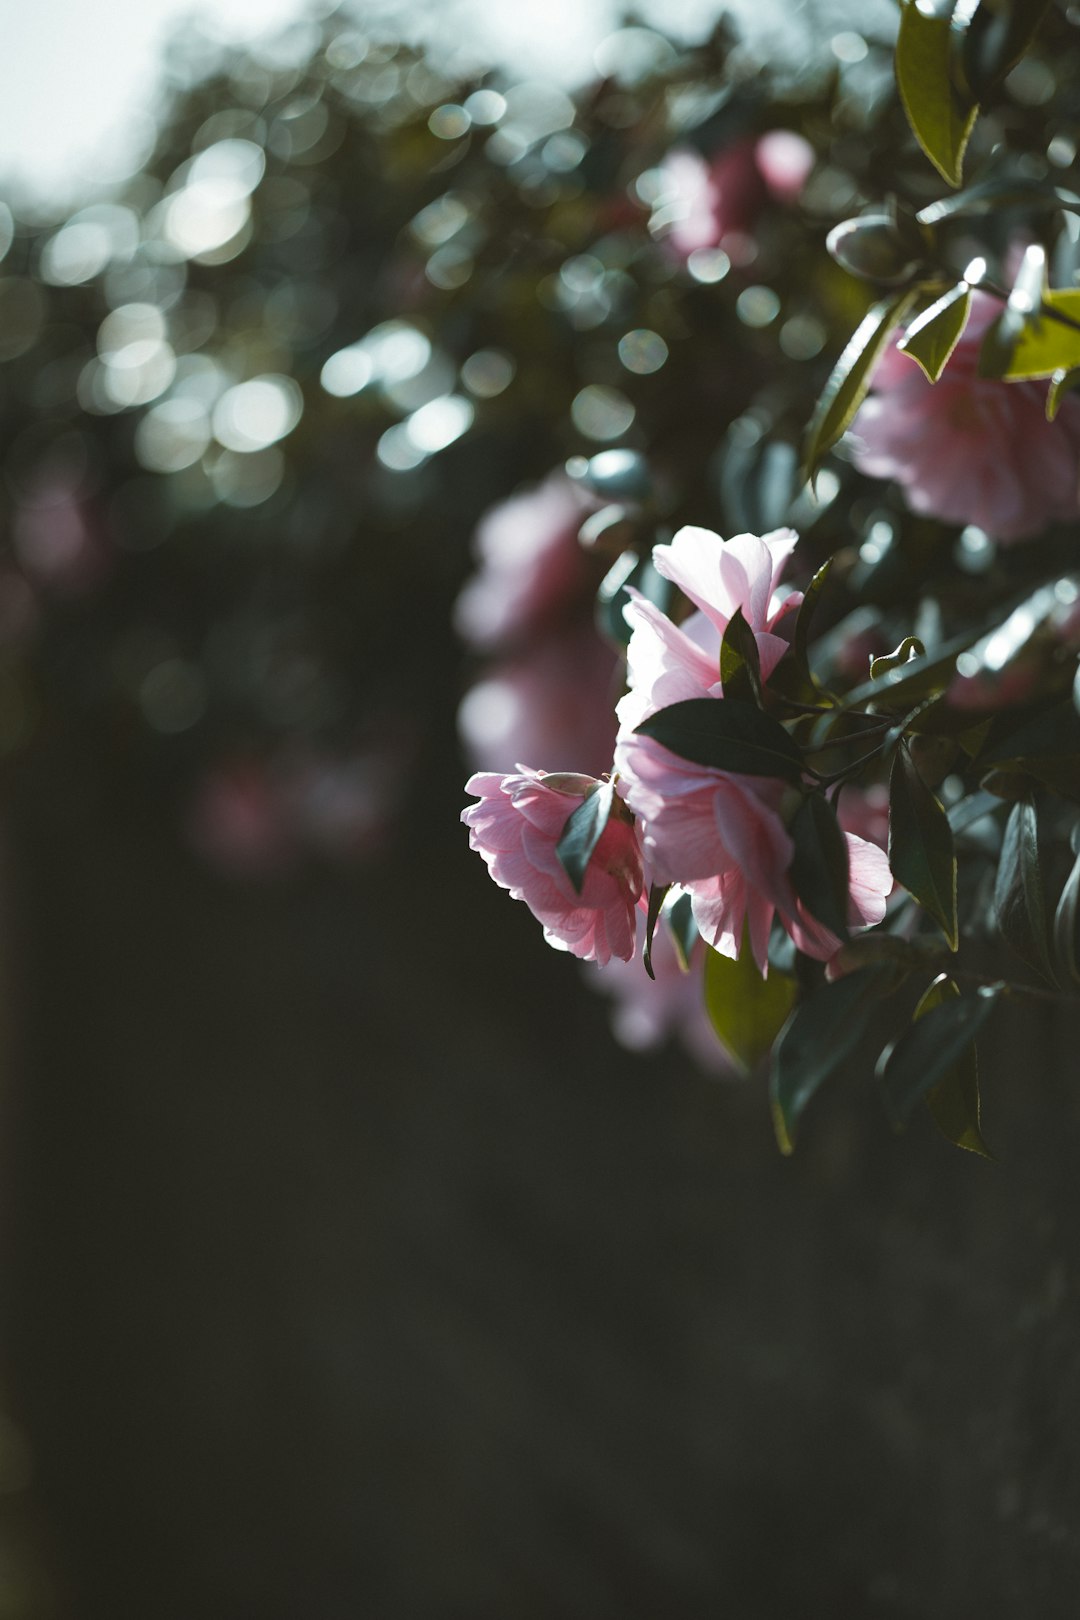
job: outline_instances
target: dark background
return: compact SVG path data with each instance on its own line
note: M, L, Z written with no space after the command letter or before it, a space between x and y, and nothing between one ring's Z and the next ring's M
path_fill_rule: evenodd
M570 993L575 966L547 951L524 908L510 908L444 827L408 869L356 885L310 880L279 891L226 886L94 800L66 754L25 772L8 824L8 957L16 1010L8 1110L8 1351L16 1408L30 1438L62 1612L95 1616L590 1616L838 1614L917 1617L1072 1613L1077 1554L1075 1440L1078 1350L1075 1029L1008 1009L984 1075L985 1114L998 1165L957 1153L922 1125L892 1140L857 1065L839 1094L822 1100L793 1161L776 1154L760 1084L718 1085L681 1064L618 1055L598 1004Z

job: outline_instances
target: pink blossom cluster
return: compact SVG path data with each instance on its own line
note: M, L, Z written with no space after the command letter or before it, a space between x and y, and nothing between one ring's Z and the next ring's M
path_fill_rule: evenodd
M1046 384L979 377L978 364L981 342L1002 305L986 293L974 292L966 328L937 383L932 385L916 362L892 344L875 370L871 393L859 411L852 432L854 461L863 473L898 481L912 510L949 522L974 525L1004 544L1038 535L1050 522L1074 519L1080 514L1080 399L1066 397L1054 422L1045 419Z
M806 908L791 880L794 845L789 822L803 800L798 788L779 778L738 773L690 762L638 729L649 716L688 699L723 700L718 655L724 633L737 610L755 637L762 676L766 683L786 649L784 620L801 596L781 593L778 584L797 537L791 530L723 539L704 529L686 528L652 551L654 564L694 609L681 624L634 592L625 613L632 632L627 651L626 694L617 706L619 729L614 758L617 805L592 853L579 890L571 881L556 850L571 815L583 798L602 789L599 781L520 766L514 775L477 774L467 787L480 801L463 812L472 845L483 856L495 881L527 904L544 926L549 941L601 966L613 956L629 962L635 955L649 885L679 884L689 894L698 931L707 943L726 957L738 957L745 936L762 974L768 973L768 939L776 917L805 954L827 961L840 943ZM893 881L881 846L847 831L850 925L879 923Z

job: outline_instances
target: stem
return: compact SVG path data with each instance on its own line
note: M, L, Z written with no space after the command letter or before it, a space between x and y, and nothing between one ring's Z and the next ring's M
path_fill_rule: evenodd
M836 772L826 775L814 771L812 767L807 767L808 772L813 775L822 788L827 788L856 774L865 765L880 755L882 751L882 745L878 744L873 750Z
M820 743L803 745L803 752L809 753L823 752L853 742L857 742L869 737L882 734L895 727L897 723L894 718L888 718L854 733L841 737L828 739Z

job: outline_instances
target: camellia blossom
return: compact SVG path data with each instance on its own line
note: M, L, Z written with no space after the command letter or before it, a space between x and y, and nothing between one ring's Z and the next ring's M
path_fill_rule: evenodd
M642 822L642 843L654 882L682 881L691 896L695 921L704 938L720 953L734 959L740 954L745 930L758 968L766 974L769 933L776 914L804 954L826 961L839 947L839 940L806 912L789 876L794 847L783 813L793 807L791 787L775 779L727 772L681 759L649 736L631 734L620 739L615 758L626 800ZM856 926L881 922L893 880L884 850L854 835L847 834L850 876L850 923Z
M1080 399L1065 398L1053 423L1045 419L1046 384L979 377L977 368L981 340L1002 305L990 295L975 291L966 328L937 384L930 384L918 364L892 344L874 372L871 393L858 412L852 431L853 459L862 472L898 481L912 510L950 522L974 525L1003 543L1035 536L1052 521L1074 520L1080 511Z
M525 903L542 924L549 943L602 966L615 956L629 961L635 949L637 904L644 886L643 862L634 827L616 808L599 839L588 864L581 893L576 892L555 850L574 807L600 784L590 777L557 776L521 766L516 774L477 773L467 782L467 791L480 799L461 814L470 829L470 845L482 855L495 882Z
M767 680L789 645L774 629L781 618L803 600L799 592L781 598L776 589L798 535L786 528L761 537L743 533L726 541L712 531L685 526L669 544L653 547L653 561L658 572L673 582L698 609L680 627L635 591L623 613L633 632L627 649L627 694L616 708L623 734L659 709L690 698L721 695L718 659L721 638L736 610L741 611L757 642L762 676Z
M789 529L761 537L744 534L725 541L710 531L684 527L669 545L653 548L654 565L696 605L698 613L681 628L638 596L625 610L633 631L628 650L629 693L619 706L621 726L615 761L626 800L642 824L642 840L653 881L683 883L691 894L695 919L705 939L724 955L737 957L747 929L754 958L765 973L769 934L776 913L805 952L824 960L837 949L837 940L810 917L796 896L789 874L794 848L784 817L798 805L790 786L774 778L737 774L689 762L635 729L647 715L686 699L722 697L716 655L723 632L738 609L755 635L764 679L771 674L787 645L773 630L780 616L801 597L778 598L777 584L798 537ZM892 880L883 851L850 837L853 922L880 922Z
M485 651L502 648L548 628L590 593L594 574L576 536L585 515L597 503L561 471L550 474L538 487L522 491L491 509L480 521L474 542L480 568L464 587L455 605L454 620L458 633L473 649Z

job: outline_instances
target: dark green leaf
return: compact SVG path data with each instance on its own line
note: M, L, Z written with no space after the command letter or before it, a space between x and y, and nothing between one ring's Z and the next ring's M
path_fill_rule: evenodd
M1052 984L1056 983L1050 958L1047 936L1047 914L1042 872L1039 858L1037 815L1034 800L1026 796L1013 805L1006 827L995 885L994 906L996 924L1002 936L1020 958Z
M774 1049L770 1080L770 1103L778 1145L785 1155L793 1151L802 1114L823 1083L840 1070L855 1049L877 1009L879 996L891 989L891 970L883 966L871 966L821 986L797 1007L782 1032Z
M820 596L832 566L831 556L816 571L807 588L797 612L793 636L793 645L800 661L804 666L808 667L808 650L810 629Z
M977 106L958 91L951 76L952 31L951 19L954 5L928 4L926 0L903 0L896 50L896 75L902 103L915 136L926 155L949 184L960 186L964 153L977 115Z
M612 810L614 795L614 784L606 783L597 787L575 807L569 816L556 846L556 854L577 893L582 892L589 862L605 829Z
M936 940L923 937L912 940L878 930L855 935L842 948L835 963L843 972L852 972L864 967L878 965L889 968L891 972L890 988L898 988L913 972L924 971L949 958L947 948Z
M804 450L805 476L813 483L823 458L847 429L866 395L874 368L898 322L902 319L914 298L914 290L899 293L875 305L864 318L846 345L824 388L808 428Z
M735 962L707 946L704 974L706 1008L717 1037L745 1071L751 1070L768 1052L789 1015L795 998L796 986L792 979L775 972L763 979L747 941L744 937L740 957Z
M1080 857L1075 863L1065 884L1057 906L1054 923L1054 943L1057 962L1064 975L1080 985Z
M959 836L969 828L999 807L999 802L995 796L986 792L977 792L963 798L949 808L948 813L949 822L955 836Z
M938 200L920 210L916 217L920 224L932 227L951 217L986 215L999 209L1022 207L1029 211L1080 207L1080 196L1042 181L1015 176L999 176L981 181L964 190Z
M1068 798L1080 802L1080 718L1071 704L1066 700L1016 723L1014 717L1003 716L991 726L985 744L975 758L980 769L1017 774L1046 786Z
M810 627L822 589L828 576L832 561L830 557L816 572L806 590L796 613L791 645L774 670L768 682L770 691L800 702L819 701L821 696L810 667L808 649Z
M952 833L945 810L921 779L903 745L897 751L891 772L888 853L892 873L942 928L952 950L957 950L957 874Z
M779 778L797 784L802 776L802 755L796 743L779 722L747 702L725 698L688 699L659 711L637 726L637 733L651 737L677 755L696 764L725 771Z
M699 937L697 928L693 915L691 895L683 892L665 908L665 921L669 929L683 972L689 971L691 953Z
M951 1072L969 1053L973 1056L973 1041L994 1010L1000 988L981 989L974 995L957 997L945 996L935 1005L916 1014L916 1020L889 1052L878 1072L887 1111L896 1129L903 1128L915 1106L931 1089L947 1079Z
M651 884L649 892L645 939L642 958L646 973L650 979L655 979L651 961L652 945L656 926L663 903L671 886Z
M965 76L975 99L983 99L1004 80L1028 48L1049 8L1049 0L1009 0L1004 4L994 7L979 5L964 41L963 66Z
M962 281L920 315L907 329L898 347L917 362L932 383L936 383L963 333L971 307L971 289Z
M939 1129L954 1145L988 1158L993 1157L985 1143L981 1130L977 1051L973 1040L963 1050L952 1065L926 1093L928 1107ZM941 974L926 991L915 1009L913 1018L916 1022L937 1005L960 998L959 986L945 974Z
M719 670L724 696L761 705L761 679L759 651L756 639L740 608L736 608L724 632L720 651Z
M626 647L631 633L623 611L629 599L627 587L632 586L663 611L667 611L674 593L673 586L656 569L650 557L641 558L633 549L628 549L614 562L602 581L597 594L596 617L599 630L618 646Z
M815 792L807 796L791 824L794 852L790 874L796 893L812 916L842 942L848 939L849 878L848 846L833 809L821 792Z

